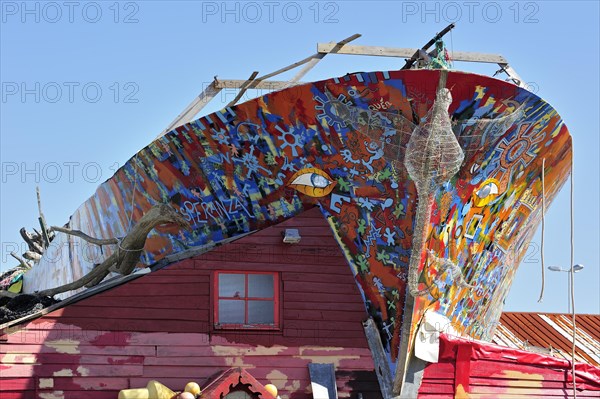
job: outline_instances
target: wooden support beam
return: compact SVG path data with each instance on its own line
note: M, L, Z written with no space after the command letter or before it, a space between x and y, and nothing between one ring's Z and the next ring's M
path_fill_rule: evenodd
M374 46L348 45L337 51L337 54L371 56L378 56L404 58L411 57L416 52L420 50L416 48L401 48ZM507 61L502 55L472 52L453 51L452 56L453 61L475 62L488 63L506 63ZM318 46L318 52L329 52L333 47L331 43L320 43Z
M526 87L526 84L513 68L507 63L498 63L501 68L500 72L501 71L506 73L511 81L515 84L521 87Z
M255 78L250 85L249 83L248 89L273 90L280 90L284 88L288 83L288 81L272 81L268 80L264 81L259 81ZM234 79L223 79L217 81L214 86L218 89L238 89L242 87L246 80Z
M297 62L280 69L271 73L258 77L258 72L254 72L248 80L242 80L238 81L230 80L228 85L223 85L215 78L215 80L174 119L172 123L157 136L157 138L161 137L168 132L182 125L191 121L207 103L211 101L223 88L240 88L241 90L234 99L226 106L232 106L240 99L247 90L252 89L259 89L280 90L295 84L327 54L324 53L317 53ZM288 82L264 82L267 79L305 64L309 64ZM349 42L354 40L361 36L360 34L355 34L337 43L331 43L332 47L327 53L335 53Z
M258 71L254 71L248 79L244 82L240 88L240 90L236 97L229 103L228 103L226 107L229 107L235 105L247 90L249 86L256 77L258 75Z
M363 326L369 347L372 354L375 367L375 371L379 382L381 393L384 399L389 399L394 397L393 392L392 374L389 365L387 356L385 355L379 331L373 319L371 318L363 322Z
M292 64L268 74L261 76L260 77L255 80L257 81L262 81L295 68L299 66L303 65L311 61L314 57L314 55L311 55L311 56Z
M418 393L421 386L422 381L425 368L428 363L420 359L415 356L413 351L409 357L407 371L405 379L402 386L402 390L399 396L399 399L412 399L418 397Z
M157 138L161 137L168 132L186 123L190 122L199 111L219 93L221 89L216 87L216 76L215 80L202 91L171 123L171 124L160 133Z
M322 59L324 55L321 55L321 51L316 54L314 54L304 59L289 65L285 67L268 74L259 77L254 80L258 82L261 82L275 76L288 71L302 65L306 64L310 62L315 64L307 69L310 70L316 63L314 62L316 58ZM351 41L356 39L362 35L359 34L355 34L339 42L335 43L327 43L331 45L329 53L337 46L340 48ZM299 80L305 73L296 78L296 77L293 78L294 82L298 82ZM256 86L252 86L249 88L253 88Z
M303 77L323 59L327 54L332 53L337 53L341 49L348 43L362 36L358 33L351 36L336 43L330 43L332 46L329 52L317 52L307 64L307 65L300 70L289 82L290 86L295 84Z
M400 336L399 353L396 365L396 372L393 381L393 387L392 392L396 395L400 395L406 375L411 351L409 347L409 343L411 340L411 328L412 324L409 316L403 322ZM412 315L414 310L414 297L409 293L407 293L403 311L405 315Z

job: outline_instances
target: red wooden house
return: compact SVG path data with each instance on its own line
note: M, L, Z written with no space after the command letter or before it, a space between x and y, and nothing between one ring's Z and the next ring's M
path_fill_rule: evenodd
M1 398L116 398L119 389L144 387L149 380L157 380L174 390L181 390L188 381L197 381L203 388L213 378L232 367L242 367L261 383L277 385L281 398L302 398L310 396L309 362L334 364L339 397L381 398L372 358L362 325L367 316L361 295L340 249L319 209L314 208L294 218L197 256L180 261L121 285L73 303L37 319L10 329L1 339ZM290 228L300 229L301 242L291 245L282 243L282 232Z

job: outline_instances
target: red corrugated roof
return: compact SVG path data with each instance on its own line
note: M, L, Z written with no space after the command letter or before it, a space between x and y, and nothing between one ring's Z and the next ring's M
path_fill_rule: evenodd
M503 312L493 340L494 343L514 348L547 353L560 358L571 359L573 323L571 314L544 313ZM576 315L576 361L600 366L600 315Z

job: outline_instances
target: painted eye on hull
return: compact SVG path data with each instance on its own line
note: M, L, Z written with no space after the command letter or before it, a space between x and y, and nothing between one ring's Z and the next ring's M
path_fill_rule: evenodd
M490 178L485 180L473 194L473 202L476 207L481 207L485 206L494 200L498 196L499 192L498 188L500 184L496 179Z
M287 185L302 193L312 197L322 197L328 195L333 189L336 184L326 173L319 169L315 168L304 168L295 173L291 178L289 184Z

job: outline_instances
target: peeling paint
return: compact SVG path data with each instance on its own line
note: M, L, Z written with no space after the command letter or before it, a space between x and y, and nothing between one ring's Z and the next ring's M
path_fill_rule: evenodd
M277 355L288 348L284 346L280 346L266 347L261 345L254 347L235 347L229 346L215 345L210 347L216 356L254 356L258 355L265 356L270 356Z
M46 393L40 393L40 399L64 399L64 392L62 391L52 391L54 392Z
M54 379L52 378L40 378L39 381L39 388L42 389L46 389L53 388L54 386Z
M344 360L351 360L360 359L360 356L354 355L327 356L317 355L307 355L303 356L302 355L298 356L294 356L294 358L297 358L310 361L313 363L330 363L334 364L336 368L340 368L340 362Z
M224 359L227 366L232 367L252 368L256 367L254 365L245 363L243 357L225 357Z
M63 370L55 371L53 374L53 376L58 377L73 377L74 375L73 370L69 369L61 369Z
M272 371L266 375L267 380L271 382L273 384L279 389L277 390L283 390L285 385L287 384L288 379L287 375L278 370L274 370Z
M469 398L469 394L467 393L461 383L457 385L454 399L467 399Z
M36 357L32 355L27 354L9 353L0 357L0 363L5 364L32 364L36 363Z
M346 349L342 347L330 347L310 346L301 346L300 348L299 346L299 351L300 355L304 355L305 350L306 351L311 351L328 352L339 351L343 351Z
M542 382L544 379L543 375L539 374L524 373L519 371L513 370L503 370L501 374L502 376L510 379L521 380L535 380L538 382L532 382L530 386L542 387Z
M77 371L80 375L84 377L89 375L89 370L86 368L82 366L79 366L77 369Z
M238 347L218 345L215 345L210 347L215 356L223 357L226 365L232 367L254 368L256 366L250 363L246 363L245 358L247 356L275 356L289 348L282 346L265 347L260 345L255 347Z
M64 340L57 340L47 341L43 344L47 347L55 349L58 353L73 354L79 354L79 346L80 342L75 340L66 339Z
M294 380L288 385L288 376L282 372L278 370L274 370L269 373L266 377L268 381L276 386L279 391L286 392L292 394L299 390L301 386L300 380ZM281 394L280 397L282 399L287 399L289 396L285 394Z

